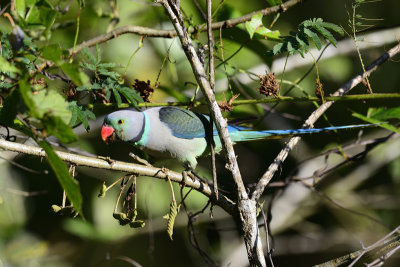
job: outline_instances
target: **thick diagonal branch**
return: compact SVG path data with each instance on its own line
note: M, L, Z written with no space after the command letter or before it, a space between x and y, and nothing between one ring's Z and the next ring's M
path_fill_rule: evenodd
M251 266L266 266L264 254L258 228L256 210L256 201L250 200L243 182L237 162L231 139L230 139L226 121L223 117L220 109L215 98L215 95L209 82L203 65L198 56L187 31L184 24L179 7L171 0L160 0L159 2L164 6L172 22L180 40L184 51L190 63L197 82L203 93L210 110L212 119L216 126L226 158L227 164L227 169L229 169L232 175L236 189L237 197L237 213L239 217L243 234L249 261Z
M264 191L265 188L269 183L272 178L279 167L285 160L290 152L297 144L301 138L299 137L292 137L289 141L285 147L278 155L268 169L262 176L252 194L251 199L258 200ZM357 85L362 82L365 77L370 75L374 71L382 64L399 53L400 51L400 44L398 44L392 48L377 59L367 67L365 73L360 73L346 83L331 96L341 96L349 92L353 88ZM330 106L336 102L333 101L328 101L322 105L310 115L303 125L303 128L313 127L313 124L317 121L320 116L322 116Z

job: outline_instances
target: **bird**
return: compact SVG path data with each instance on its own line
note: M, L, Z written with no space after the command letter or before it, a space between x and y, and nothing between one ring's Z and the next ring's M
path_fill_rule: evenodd
M126 142L156 158L172 158L181 162L187 169L192 170L196 169L197 165L197 158L209 154L211 142L213 142L215 153L221 152L222 146L214 124L211 132L210 116L178 107L167 106L150 108L140 111L129 109L119 110L106 115L101 130L101 138L106 144L110 141L120 140ZM227 124L229 135L233 144L241 142L268 139L276 139L300 135L332 131L344 129L362 128L371 126L374 124L364 124L340 126L321 128L294 129L286 130L264 130L258 131L242 126Z

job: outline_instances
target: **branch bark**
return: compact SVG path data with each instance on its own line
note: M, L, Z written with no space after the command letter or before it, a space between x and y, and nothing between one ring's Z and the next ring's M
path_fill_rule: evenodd
M236 159L235 153L233 149L233 145L227 129L227 123L223 116L216 100L215 95L209 82L203 65L200 60L193 45L188 32L185 27L179 6L175 4L172 0L158 0L163 5L177 33L182 45L184 51L190 63L197 82L199 85L205 97L211 113L211 116L216 126L227 161L227 168L232 174L237 193L237 203L238 213L243 233L249 261L251 266L266 266L261 240L259 236L256 214L256 201L250 199L245 188Z
M289 153L297 144L300 141L301 137L292 137L289 141L285 148L280 152L268 169L263 175L259 181L251 196L251 199L258 200L271 180L281 164L285 161ZM399 53L400 53L400 44L398 44L392 48L377 59L368 66L365 73L362 72L357 75L346 83L333 94L332 95L333 97L342 96L348 92L357 85L362 82L365 77L370 75L374 71L382 64ZM319 119L334 102L335 101L328 101L322 105L310 115L303 125L303 128L312 127L314 123Z
M224 195L220 193L217 201L212 188L207 184L198 179L184 178L181 173L179 173L169 170L120 161L103 159L96 157L89 157L66 152L56 151L59 158L65 162L79 166L83 166L101 169L119 171L130 173L134 173L143 176L147 176L165 180L168 177L172 181L179 183L183 185L194 189L203 194L212 200L214 205L218 205L231 215L236 214L235 203ZM42 157L46 156L45 152L42 148L8 141L0 138L0 149L31 155Z

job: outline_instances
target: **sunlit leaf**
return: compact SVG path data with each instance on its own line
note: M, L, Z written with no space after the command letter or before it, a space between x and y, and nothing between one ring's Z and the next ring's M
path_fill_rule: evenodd
M2 56L0 54L0 72L5 73L9 72L14 73L19 73L21 72L18 68L14 66L9 62Z
M253 15L251 20L246 22L246 28L249 34L251 39L254 37L254 34L258 34L267 39L279 39L280 34L279 31L272 31L264 26L262 22L262 17L263 17L262 13L258 13L258 14Z
M45 114L50 114L48 115L59 117L67 125L70 121L72 116L71 112L68 108L68 102L60 94L53 90L45 91L47 90L42 90L35 93L30 96L34 103L35 109L35 113L38 119L43 118Z
M15 0L14 3L16 9L18 14L21 18L24 18L25 16L25 11L26 7L25 4L25 0Z

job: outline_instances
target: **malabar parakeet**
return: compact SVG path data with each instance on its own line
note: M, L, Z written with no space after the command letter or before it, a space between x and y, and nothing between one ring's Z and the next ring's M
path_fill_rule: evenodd
M176 107L157 107L147 109L141 112L133 110L121 110L108 114L105 118L101 130L101 136L104 142L111 140L119 139L132 145L157 158L173 158L178 160L193 170L197 167L197 158L210 153L210 141L213 140L215 150L218 154L222 147L218 134L214 125L211 139L211 133L210 120L209 116L184 109ZM228 125L228 129L230 137L233 143L257 140L282 138L291 136L344 129L368 127L371 124L362 124L358 125L354 125L320 128L285 130L270 130L256 131L245 127L233 125Z

